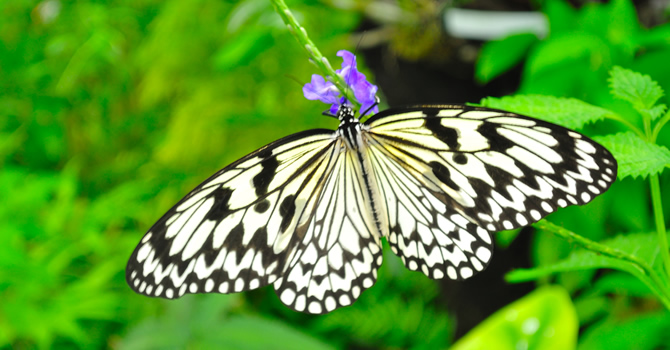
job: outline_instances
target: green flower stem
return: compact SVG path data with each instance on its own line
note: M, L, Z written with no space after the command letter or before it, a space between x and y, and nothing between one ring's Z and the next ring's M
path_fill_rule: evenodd
M554 234L572 243L578 244L582 247L595 253L629 263L639 270L645 275L648 276L653 283L653 285L646 284L659 298L666 308L670 311L670 293L664 280L644 261L634 256L621 251L588 239L562 227L556 225L546 220L541 220L532 226Z
M670 278L670 251L668 245L667 233L665 225L662 204L660 189L659 179L657 174L655 174L650 176L650 181L652 201L652 205L658 236L659 243L663 258L666 275Z
M270 0L274 6L276 11L280 16L289 29L292 34L306 51L311 60L322 72L337 88L346 98L351 103L358 108L362 107L356 99L351 88L348 87L343 77L339 76L332 67L326 57L323 56L308 36L306 30L299 24L286 4L283 0Z

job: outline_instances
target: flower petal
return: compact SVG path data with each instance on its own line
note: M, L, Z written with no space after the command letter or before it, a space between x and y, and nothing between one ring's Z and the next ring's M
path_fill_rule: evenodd
M337 89L333 83L325 80L321 75L313 74L311 83L304 84L303 93L306 98L312 100L319 100L325 103L338 103L337 97L339 93Z

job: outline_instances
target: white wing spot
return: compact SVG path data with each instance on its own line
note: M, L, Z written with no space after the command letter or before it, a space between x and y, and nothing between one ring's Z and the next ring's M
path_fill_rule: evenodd
M254 279L249 282L249 289L255 289L259 287L260 283L261 282L257 279Z
M459 279L458 278L458 276L456 270L453 266L449 266L447 269L447 275L450 279L455 280Z
M513 229L513 225L512 224L509 220L505 220L503 223L503 227L507 230L509 230Z
M299 311L301 311L305 310L306 304L306 299L305 295L301 294L296 299L295 309Z
M613 173L612 169L611 168L607 168L606 167L605 172L608 174L612 175ZM611 181L611 178L607 177L606 179L605 176L607 176L603 174L603 179L604 177L607 181Z
M314 301L310 303L308 311L311 313L316 314L318 314L322 312L322 308L320 304L318 302Z
M473 257L473 258L470 259L470 261L474 268L478 271L482 271L484 267L481 262L477 259Z
M158 286L155 291L155 295L158 296L160 296L162 293L164 288L163 285L158 285Z
M551 205L546 202L542 202L541 204L541 208L546 212L549 213L553 212L553 209Z
M527 219L520 213L517 213L516 217L516 221L522 226L526 226L528 223Z
M566 207L568 205L566 201L564 199L560 199L556 202L562 207Z
M534 209L533 208L530 212L531 217L535 220L537 221L541 219L542 217L541 213Z
M339 303L344 306L349 305L351 304L351 300L348 295L344 294L342 295L341 295L339 299Z
M241 291L245 288L244 287L245 284L243 279L237 279L235 282L234 287L234 291L237 292Z
M171 288L167 288L169 289L166 289L166 293L165 293L167 298L172 299L174 296L174 292Z
M329 312L335 309L337 305L335 299L331 296L330 296L326 298L325 303L326 310Z
M489 232L480 227L476 227L476 232L481 239L485 242L490 244L492 243L491 238L491 236Z
M141 241L141 243L145 243L152 237L152 233L150 232L148 232L143 238Z
M211 279L207 279L205 283L205 292L209 293L210 292L213 290L214 286L214 281L210 278Z
M186 292L187 288L187 285L186 284L182 284L179 290L179 296L183 296Z
M471 268L467 267L462 267L460 271L461 273L461 277L464 279L466 279L472 276L473 274L473 272Z
M597 195L598 194L600 193L600 190L596 187L592 185L587 186L588 190Z
M140 286L139 289L140 293L143 293L146 287L146 282L143 281Z
M189 287L189 289L190 293L196 293L198 289L196 283L191 283Z
M490 250L484 247L479 247L476 252L475 254L481 261L485 263L489 261L491 257L492 254Z
M575 205L579 204L578 203L578 202L573 196L569 195L568 195L565 197L569 200L568 201Z
M365 278L362 284L364 288L369 288L374 284L371 278Z
M444 273L440 270L437 270L437 269L433 271L433 278L436 279L442 279L444 277Z
M229 292L229 282L225 282L221 283L218 289L220 293L224 293L224 294Z
M293 290L289 289L285 289L282 293L280 297L280 299L283 303L287 305L291 305L295 299L296 295L296 294Z
M413 260L409 262L408 266L410 270L417 270L418 268L417 263Z
M581 199L585 202L587 202L591 200L591 196L588 193L584 192L581 195Z

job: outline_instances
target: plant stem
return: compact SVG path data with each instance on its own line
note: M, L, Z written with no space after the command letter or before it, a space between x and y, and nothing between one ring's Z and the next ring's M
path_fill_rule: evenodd
M608 113L605 117L609 119L617 121L625 125L639 136L644 139L645 135L643 131L642 131L630 122L619 115L614 113Z
M663 258L666 275L670 278L670 251L668 245L667 233L665 225L662 204L660 189L659 179L657 174L655 174L650 176L650 181L652 202L652 206L658 235L659 243Z
M578 245L597 254L609 257L632 264L644 274L648 276L655 285L648 285L651 290L656 294L667 309L670 310L670 293L664 280L644 261L634 256L621 251L588 239L562 227L556 225L546 220L542 220L533 225L533 226L554 234L570 242Z
M322 72L327 79L331 81L346 98L351 103L360 108L360 104L356 99L351 88L346 85L344 78L337 74L330 64L326 57L323 56L308 36L306 30L299 24L286 4L283 0L270 0L274 6L276 11L280 16L292 34L306 51L311 60Z
M659 133L662 128L670 119L670 109L656 124L653 129L651 136L650 142L655 143L656 143L657 138Z

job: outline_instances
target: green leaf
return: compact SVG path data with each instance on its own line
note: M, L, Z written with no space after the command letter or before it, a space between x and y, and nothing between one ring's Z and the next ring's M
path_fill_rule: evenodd
M594 71L604 67L611 65L611 50L606 41L600 36L583 32L573 32L565 35L554 37L535 46L528 58L527 64L524 68L524 74L532 76L549 70L560 69L567 63L572 63L573 66L585 66Z
M655 103L665 94L659 84L653 80L648 75L644 75L615 65L610 72L609 82L612 95L628 102L640 113L644 116L654 119L660 116L663 112L653 108Z
M638 349L642 350L663 349L667 349L670 338L668 335L668 329L670 329L670 314L667 312L657 312L640 314L638 310L637 312L624 318L618 317L610 317L587 328L580 338L579 350L599 349L618 350Z
M531 46L538 41L537 35L530 33L524 33L509 36L503 39L488 42L483 45L475 68L475 75L478 81L486 83L508 70L521 61L526 55Z
M208 340L204 348L219 349L247 349L252 350L256 349L260 350L267 349L303 349L326 350L333 350L333 347L282 322L276 320L272 320L251 316L237 316L222 324L217 335Z
M598 254L592 251L580 249L575 251L567 258L554 264L546 266L541 266L529 269L518 269L513 271L506 275L507 280L514 283L519 282L533 280L559 272L604 268L616 269L632 274L649 286L651 285L650 277L646 275L639 269L631 263L621 260ZM601 243L639 258L653 266L660 251L659 248L656 233L634 233L636 234L620 235Z
M454 350L489 349L574 349L576 345L578 326L576 311L568 293L561 287L552 286L541 288L505 307L497 312L481 323L462 338L449 349Z
M614 156L618 163L618 178L622 179L628 176L636 177L640 176L644 178L649 175L657 174L663 171L665 167L670 166L670 151L666 147L650 143L642 139L633 132L629 131L612 135L597 137L593 138L608 149Z
M649 109L640 112L646 116L649 116L651 120L655 120L661 117L665 112L667 108L668 107L664 104L658 104Z
M498 98L490 97L482 99L480 105L487 107L501 109L540 119L560 125L572 129L579 129L586 124L602 119L608 114L613 113L606 109L592 105L577 99L571 98L560 98L552 96L536 95L517 95Z
M662 25L657 26L646 31L642 31L637 35L636 40L639 45L646 47L656 47L663 48L667 47L670 43L670 24L667 23Z

